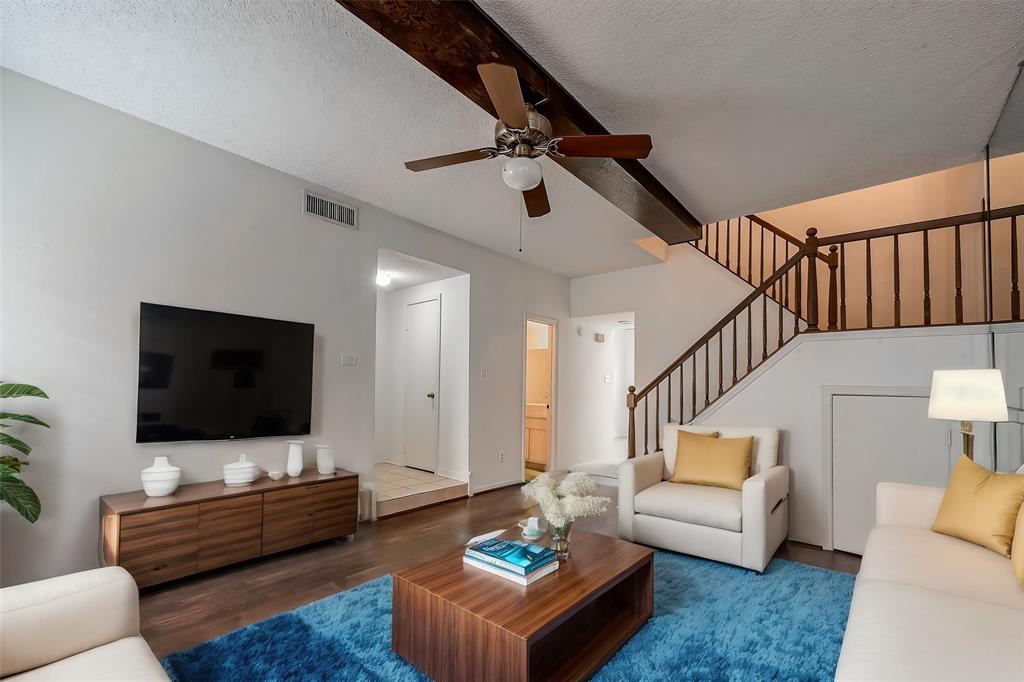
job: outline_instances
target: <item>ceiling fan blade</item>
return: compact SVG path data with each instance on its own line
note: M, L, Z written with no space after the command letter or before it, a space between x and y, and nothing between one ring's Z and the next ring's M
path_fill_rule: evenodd
M477 69L500 120L510 127L520 129L526 128L528 124L527 113L516 69L510 66L496 63L480 64Z
M532 218L539 217L550 213L551 209L543 180L541 180L540 184L535 188L523 192L523 198L525 202L528 216Z
M638 159L647 158L652 149L652 141L650 135L586 135L564 137L558 142L557 151L565 156L572 157L601 157L627 159Z
M408 162L405 163L405 167L410 170L416 172L454 165L463 163L491 158L496 155L496 150L492 148L480 148L482 149L471 150L439 156L426 158Z

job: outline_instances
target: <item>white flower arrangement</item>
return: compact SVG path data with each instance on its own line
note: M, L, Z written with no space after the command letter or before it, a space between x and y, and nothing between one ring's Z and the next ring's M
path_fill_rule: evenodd
M599 515L607 511L611 503L611 498L594 495L598 487L596 482L584 473L571 473L559 482L545 473L538 476L521 488L525 497L538 503L545 518L554 528L562 528L580 518Z

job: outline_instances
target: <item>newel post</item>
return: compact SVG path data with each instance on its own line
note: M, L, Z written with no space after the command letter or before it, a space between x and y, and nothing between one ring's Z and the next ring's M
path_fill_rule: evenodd
M626 401L626 405L628 409L628 458L632 459L636 457L635 421L636 394L635 396L636 386L629 386Z
M818 285L816 273L816 267L818 255L818 241L816 228L808 228L806 233L805 252L808 260L807 273L808 280L807 285L807 331L818 331L819 306L818 301Z
M829 272L828 311L828 330L838 330L838 303L837 280L837 272L839 264L838 252L839 248L836 244L829 247L829 258L828 262Z

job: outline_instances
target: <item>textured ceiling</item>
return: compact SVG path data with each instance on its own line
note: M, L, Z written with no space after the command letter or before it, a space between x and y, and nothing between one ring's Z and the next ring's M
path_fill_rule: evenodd
M493 144L494 119L331 0L163 1L102 0L74 1L2 0L3 66L248 158L371 203L427 225L570 277L656 262L632 243L650 233L554 163L543 162L553 213L538 219L524 219L524 252L518 255L520 196L502 184L499 159L415 174L402 167L406 160Z
M522 1L480 0L480 5L592 113L614 132L651 132L655 150L646 165L699 218L705 221L770 209L979 160L1024 56L1024 3L1019 0L898 0L736 1L622 0Z
M613 132L652 132L655 152L645 164L703 221L773 208L957 165L979 158L1024 54L1024 3L1017 0L977 2L836 2L536 0L507 2L483 0L481 5ZM4 0L2 16L4 66L267 165L351 195L452 234L506 253L517 255L520 200L500 182L500 161L483 162L413 175L401 167L406 160L490 144L493 119L330 0L208 2L197 0L93 0L89 2ZM555 164L544 162L553 214L525 223L525 260L568 277L656 262L631 242L650 234Z
M378 249L378 271L386 271L392 275L392 281L390 285L382 288L386 291L394 291L467 274L462 271L402 253L386 249Z

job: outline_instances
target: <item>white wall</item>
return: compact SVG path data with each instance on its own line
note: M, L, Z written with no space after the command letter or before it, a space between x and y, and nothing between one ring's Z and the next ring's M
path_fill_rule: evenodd
M469 384L471 275L463 275L393 291L379 290L377 296L377 323L375 415L375 460L404 464L405 332L406 309L409 304L434 299L440 299L440 380L438 394L438 474L465 481L469 481Z
M573 319L561 339L565 360L562 373L564 379L561 385L559 424L563 437L563 445L559 453L558 468L563 470L580 463L598 460L624 459L626 455L625 432L620 433L619 424L625 425L625 393L632 374L632 356L630 352L627 368L626 353L631 351L632 331L625 331L611 324L596 324L587 320ZM605 333L604 344L594 341L594 333ZM610 377L612 381L605 383L604 376Z
M307 443L331 442L340 465L370 476L374 459L374 355L377 248L386 247L459 269L472 275L469 398L469 447L473 490L519 481L522 434L523 321L526 311L558 319L569 318L569 287L565 279L354 200L360 211L360 229L354 232L301 214L301 193L308 183L6 70L2 75L2 328L2 371L5 379L37 383L53 400L17 406L51 423L52 431L17 429L35 448L26 477L43 499L43 516L34 526L0 506L4 548L0 580L10 584L97 566L98 496L139 488L138 472L162 453L184 468L184 482L216 479L224 464L243 452L263 466L282 466L286 452L282 440L141 446L134 443L139 300L310 322L316 324L313 432ZM342 367L342 354L358 357L356 367Z
M697 423L721 425L772 425L783 430L782 459L792 469L790 539L820 545L825 541L828 522L826 501L831 482L825 479L830 455L825 446L825 432L829 417L825 408L824 386L895 387L914 387L928 391L933 369L990 367L992 339L986 326L977 326L813 334L803 334L697 419ZM1005 356L1024 356L1024 324L998 325L997 346ZM1023 365L1004 369L1007 388L1024 385ZM991 465L991 451L984 438L979 437L977 459L984 464ZM950 429L958 432L958 424L950 423Z

